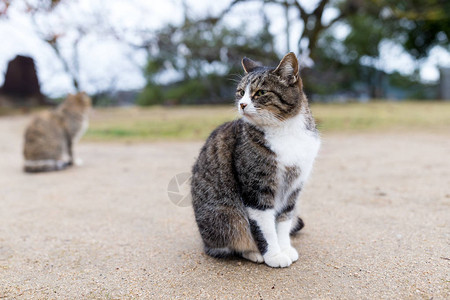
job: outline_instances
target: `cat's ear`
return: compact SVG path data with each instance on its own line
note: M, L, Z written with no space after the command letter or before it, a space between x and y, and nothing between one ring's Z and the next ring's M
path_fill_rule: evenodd
M283 57L283 58L275 70L271 72L287 80L289 84L293 84L297 82L299 79L299 64L297 59L294 53L292 51Z
M247 73L251 72L255 69L259 67L262 67L262 65L257 62L254 61L246 57L244 57L241 62L244 70Z

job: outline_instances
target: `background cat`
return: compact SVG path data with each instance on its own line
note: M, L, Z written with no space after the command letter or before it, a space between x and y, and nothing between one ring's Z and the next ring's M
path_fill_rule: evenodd
M27 172L40 172L61 170L73 164L74 163L73 146L81 137L88 128L88 115L91 105L91 99L84 93L78 93L74 95L69 94L65 100L56 110L52 111L46 112L34 118L27 128L25 134L24 150L23 152L25 160L24 170Z
M294 216L298 196L311 171L313 163L320 146L320 139L304 93L298 71L298 61L293 53L289 53L281 61L277 68L264 67L245 57L242 62L246 74L238 84L236 94L237 106L242 118L232 122L226 123L215 130L206 141L193 168L191 190L195 215L207 254L218 257L234 254L238 254L254 262L263 262L272 267L286 267L298 259L298 253L291 245L289 236L304 227L302 220Z

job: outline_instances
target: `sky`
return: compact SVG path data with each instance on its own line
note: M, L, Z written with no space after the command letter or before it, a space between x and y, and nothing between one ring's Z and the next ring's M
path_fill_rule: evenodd
M146 62L146 53L127 45L131 43L139 43L140 37L132 33L137 30L148 34L168 23L179 24L183 17L181 0L150 1L144 0L72 0L61 6L51 15L38 18L35 25L23 11L25 0L14 0L9 10L8 19L0 19L0 85L3 83L8 61L19 54L32 56L35 60L42 91L53 98L74 91L70 78L66 73L61 62L56 59L53 49L39 37L39 33L52 31L62 34L62 54L69 56L73 55L73 42L77 36L77 31L70 28L81 27L88 30L94 28L94 33L89 33L80 39L79 48L80 82L81 88L89 93L94 93L109 90L141 89L145 83L142 70ZM377 65L382 67L386 72L399 71L404 74L410 73L414 70L416 62L396 44L387 42L381 46L381 55ZM231 26L241 25L243 20L247 21L247 31L256 30L260 24L258 20L260 3L248 3L235 8L227 15L225 22ZM424 81L435 81L439 79L438 66L450 67L450 54L443 49L435 48L421 68L421 76ZM266 12L271 20L270 32L277 37L278 51L281 57L286 51L284 12L278 6L267 6ZM218 15L231 1L186 0L189 12L194 18L209 14ZM300 35L303 25L293 22L290 40L291 45L297 45L296 37ZM120 32L129 43L123 43L104 32L111 29ZM329 8L324 15L325 21L333 18L338 11ZM347 31L344 26L337 26L334 31L336 35L344 37ZM315 8L316 0L304 1L307 11ZM295 11L290 11L290 20L299 19ZM109 27L105 29L97 23L99 19ZM306 57L299 57L307 64L312 64Z

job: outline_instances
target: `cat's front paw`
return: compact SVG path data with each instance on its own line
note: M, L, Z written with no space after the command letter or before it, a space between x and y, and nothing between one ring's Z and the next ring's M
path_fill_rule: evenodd
M280 267L282 268L290 266L292 264L292 260L285 253L281 252L271 255L265 255L264 258L264 262L269 266L274 268L278 268Z
M287 255L291 260L293 262L297 261L299 257L297 250L294 247L290 246L289 247L281 250L282 252L283 253Z
M250 251L252 252L245 252L241 255L246 259L256 263L262 263L264 262L264 258L263 257L260 253L255 251Z
M78 158L77 157L74 161L74 165L77 166L82 166L84 163L82 159Z

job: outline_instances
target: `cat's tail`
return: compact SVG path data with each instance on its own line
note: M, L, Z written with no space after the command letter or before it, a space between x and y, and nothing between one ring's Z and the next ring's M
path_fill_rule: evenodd
M297 217L293 222L290 233L290 235L294 235L298 233L304 226L304 224L303 220L299 217Z
M63 170L64 169L70 165L70 164L71 163L60 160L53 160L50 159L46 160L26 160L24 166L24 171L30 173L46 172Z

